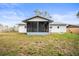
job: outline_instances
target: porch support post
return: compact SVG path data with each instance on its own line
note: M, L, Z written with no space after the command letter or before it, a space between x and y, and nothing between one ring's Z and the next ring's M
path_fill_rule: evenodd
M37 22L37 32L39 32L39 22Z

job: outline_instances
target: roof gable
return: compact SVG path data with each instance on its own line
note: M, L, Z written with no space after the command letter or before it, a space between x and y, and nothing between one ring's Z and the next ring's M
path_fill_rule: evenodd
M45 18L41 16L35 16L30 18L29 18L23 21L23 22L34 21L52 21L52 20ZM37 20L37 18L38 18L38 19Z

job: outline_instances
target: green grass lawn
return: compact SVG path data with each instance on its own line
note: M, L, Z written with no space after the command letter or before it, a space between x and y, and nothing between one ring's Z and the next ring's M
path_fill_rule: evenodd
M22 56L26 55L29 56L27 55L36 56L59 56L63 55L61 56L66 55L64 56L71 55L77 55L75 56L79 55L79 35L77 34L72 34L68 33L62 34L58 34L44 35L46 36L42 35L44 36L31 35L33 36L24 34L15 33L11 32L13 33L0 33L0 55L7 56L11 56L9 55L13 56L17 56L24 55Z

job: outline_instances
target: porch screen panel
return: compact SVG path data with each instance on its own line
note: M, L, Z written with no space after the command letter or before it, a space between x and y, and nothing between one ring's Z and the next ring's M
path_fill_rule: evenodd
M39 32L49 32L49 23L47 22L39 22Z
M37 32L37 22L28 22L27 25L27 32Z

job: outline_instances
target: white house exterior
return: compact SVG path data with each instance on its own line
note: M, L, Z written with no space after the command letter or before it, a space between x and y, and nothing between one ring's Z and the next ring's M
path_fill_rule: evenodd
M21 22L23 23L17 24L19 25L18 28L18 32L21 33L26 33L27 32L27 28L25 23Z
M66 32L66 26L68 25L61 23L57 22L53 22L48 25L50 26L49 31L51 33L62 33Z
M53 20L45 18L41 16L35 16L33 17L32 17L23 21L25 23L20 23L19 25L18 32L21 33L27 33L29 35L33 35L34 34L39 35L39 34L43 35L53 33L65 33L66 31L66 24L61 23L57 22L54 22Z

